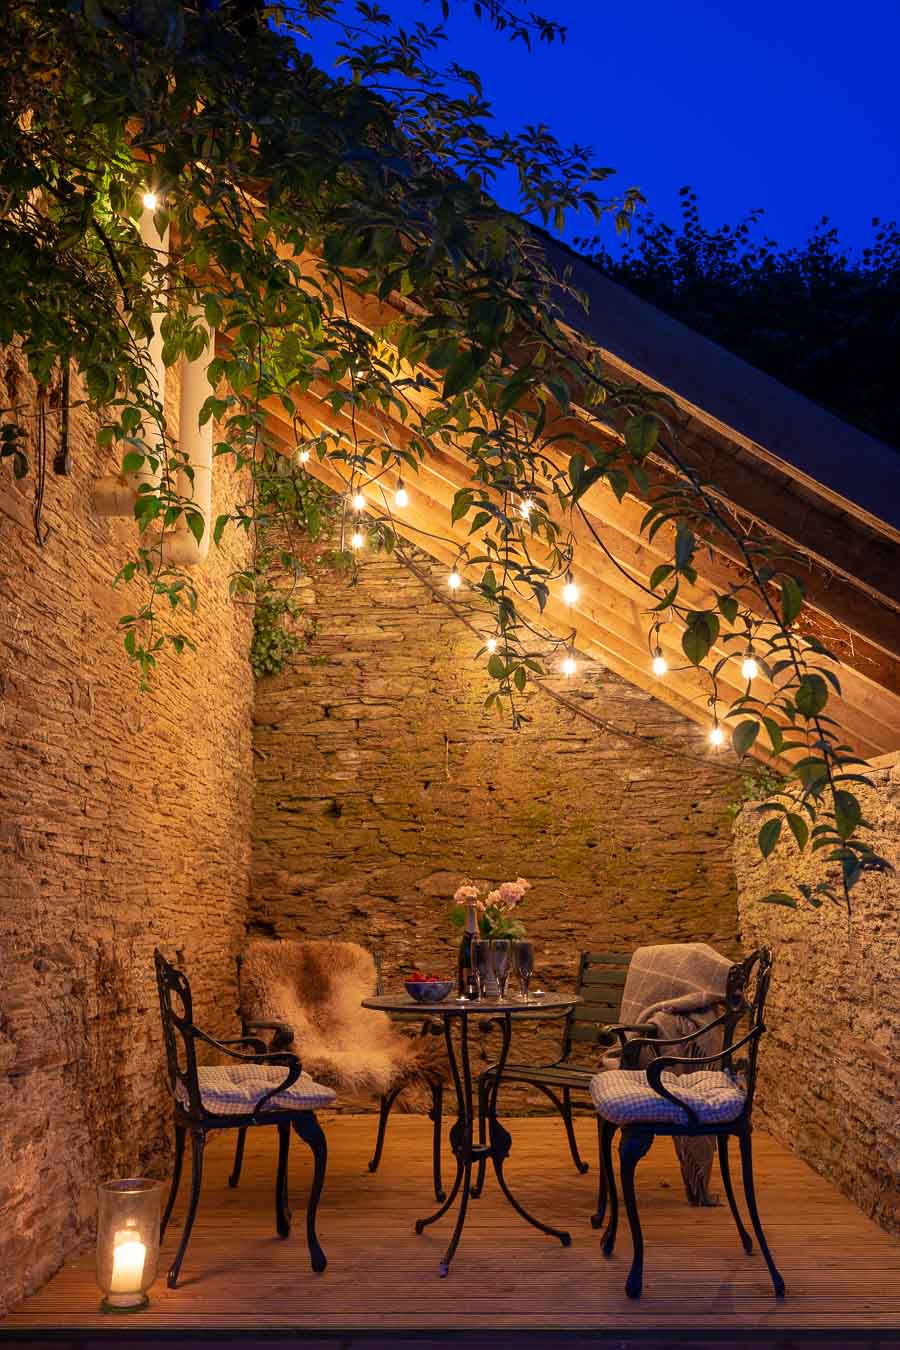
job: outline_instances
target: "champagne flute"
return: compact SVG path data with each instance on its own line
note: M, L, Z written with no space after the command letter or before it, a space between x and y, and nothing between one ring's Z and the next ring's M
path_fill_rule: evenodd
M533 969L534 959L533 946L530 942L520 940L515 943L515 965L519 979L522 1001L529 1002L529 987Z
M494 939L493 946L494 972L499 986L501 1000L506 998L506 986L510 968L511 949L512 945L508 938Z
M491 945L489 941L479 938L473 945L473 958L475 974L480 997L484 998L486 994L491 957Z

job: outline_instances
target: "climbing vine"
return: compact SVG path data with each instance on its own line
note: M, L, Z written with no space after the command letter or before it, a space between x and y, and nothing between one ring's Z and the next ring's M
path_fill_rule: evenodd
M823 643L802 634L803 589L791 558L736 522L684 459L667 399L608 377L599 350L562 320L581 300L550 254L539 226L559 230L568 212L611 213L624 228L641 195L602 196L609 174L581 147L564 147L540 124L516 134L496 128L477 73L439 63L443 29L419 22L403 30L376 4L305 0L270 8L228 0L216 6L182 0L10 0L4 20L6 47L19 55L3 69L0 141L0 343L17 342L39 383L69 364L132 493L137 545L115 579L136 597L121 626L125 650L148 680L167 644L180 653L192 644L183 619L198 603L189 571L166 563L161 540L180 523L198 538L243 530L253 541L251 562L230 578L233 596L256 605L255 664L263 670L291 655L275 619L289 613L298 555L280 527L319 528L327 502L303 465L314 468L337 496L341 556L368 543L390 549L396 537L390 495L453 445L466 455L467 482L456 492L449 524L470 526L452 574L482 617L482 658L495 685L487 700L522 723L521 692L560 655L571 663L576 631L559 641L534 617L573 568L576 523L604 541L583 505L595 484L645 503L645 535L672 539L671 558L636 586L644 601L651 652L670 630L709 697L714 731L727 727L738 756L760 746L792 760L787 784L769 798L758 842L767 856L783 834L837 869L800 902L845 901L863 869L882 865L862 835L857 785L867 780L826 709L838 682ZM147 356L156 321L165 365L209 355L210 392L199 418L217 427L214 455L235 472L236 505L208 522L194 501L190 458L168 435ZM726 538L743 564L738 579L701 610L690 599L698 552L712 535ZM558 40L559 28L500 0L472 0L483 20L525 42ZM722 697L724 664L751 650L770 692ZM309 38L323 24L333 32L343 66L337 79L315 66ZM518 184L520 214L499 209L490 195L498 174L512 170ZM1 448L17 475L29 470L13 414ZM368 541L353 518L362 497L369 518ZM149 210L160 248L138 226ZM464 2L443 0L445 19Z

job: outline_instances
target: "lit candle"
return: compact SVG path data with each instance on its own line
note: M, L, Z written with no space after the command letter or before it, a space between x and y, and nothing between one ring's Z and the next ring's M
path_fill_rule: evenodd
M146 1253L145 1245L138 1240L133 1230L126 1229L116 1233L114 1240L113 1265L110 1287L110 1293L136 1293L140 1291L143 1276Z

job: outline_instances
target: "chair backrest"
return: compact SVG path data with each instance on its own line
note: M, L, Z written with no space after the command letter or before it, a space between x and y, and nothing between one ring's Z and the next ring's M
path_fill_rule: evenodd
M204 1114L199 1088L190 984L185 973L167 961L157 948L154 954L170 1091L188 1115L200 1117ZM180 1085L183 1091L177 1092ZM175 1006L176 997L179 1007Z
M574 1007L566 1018L563 1034L563 1056L567 1058L576 1045L608 1046L616 1040L603 1030L607 1025L618 1022L627 971L631 958L630 954L582 951L580 958L575 992L584 1000Z
M766 1030L764 1015L773 964L773 957L770 948L762 947L752 953L742 962L735 965L729 975L726 999L728 1016L724 1026L723 1049L723 1067L730 1070L735 1068L731 1047L749 1036L745 1047L746 1059L741 1065L745 1080L746 1097L745 1114L751 1111L755 1091L758 1055L760 1040Z

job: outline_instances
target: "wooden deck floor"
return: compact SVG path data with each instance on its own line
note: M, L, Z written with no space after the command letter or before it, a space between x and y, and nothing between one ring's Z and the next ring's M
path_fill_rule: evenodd
M762 1134L757 1139L757 1175L762 1217L789 1290L786 1300L776 1303L761 1257L743 1255L727 1207L697 1211L685 1205L671 1144L660 1139L638 1171L647 1249L644 1297L632 1304L622 1290L631 1248L626 1225L614 1260L602 1259L597 1235L586 1222L593 1205L595 1129L591 1118L578 1120L578 1131L591 1171L579 1177L569 1163L559 1122L549 1118L510 1119L514 1145L507 1172L514 1189L539 1216L572 1229L573 1245L567 1249L525 1224L502 1199L493 1180L471 1212L450 1277L439 1279L438 1262L450 1232L448 1218L416 1237L412 1220L430 1212L428 1121L403 1115L392 1120L381 1171L372 1177L365 1168L373 1137L373 1117L337 1116L325 1120L331 1156L318 1229L330 1263L321 1277L310 1273L305 1244L302 1209L310 1172L308 1151L294 1140L290 1177L295 1233L285 1242L276 1239L273 1220L274 1132L252 1131L241 1186L234 1192L226 1187L231 1135L210 1142L201 1208L178 1290L169 1291L160 1277L147 1310L125 1317L100 1313L90 1251L67 1264L50 1283L3 1323L0 1336L29 1335L33 1344L65 1331L72 1345L110 1336L121 1343L149 1333L219 1333L220 1347L242 1332L311 1336L316 1344L355 1344L367 1334L390 1346L417 1332L431 1345L451 1331L467 1333L467 1345L508 1343L548 1346L573 1341L629 1345L772 1344L826 1343L880 1346L900 1345L900 1246L788 1151ZM162 1255L166 1265L179 1232L180 1203Z

